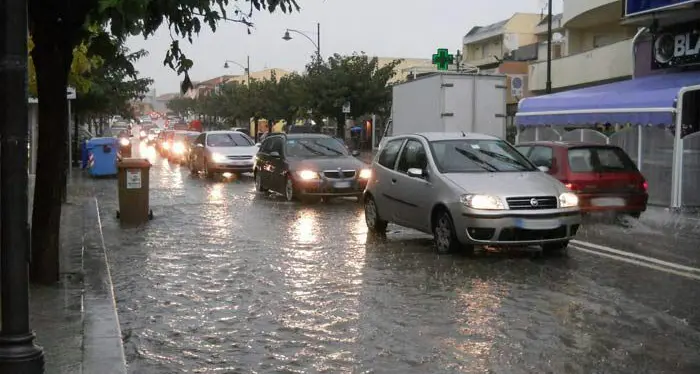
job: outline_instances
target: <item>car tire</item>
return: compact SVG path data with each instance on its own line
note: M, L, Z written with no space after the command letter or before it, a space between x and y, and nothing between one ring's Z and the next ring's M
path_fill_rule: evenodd
M456 252L461 248L461 244L458 239L452 218L448 211L442 209L435 215L435 219L433 223L433 233L436 250L438 254L447 254Z
M262 180L262 177L260 173L258 172L256 172L254 177L255 179L255 185L256 191L261 192L265 192L269 191L264 187Z
M191 159L189 162L189 167L191 175L196 175L198 174L198 170L197 170L195 165L193 161Z
M286 200L290 202L292 201L296 201L298 198L296 188L293 181L291 177L288 176L286 180L284 194Z
M375 234L385 234L388 226L388 222L384 220L379 216L377 206L375 201L372 196L367 196L364 202L365 221L369 231Z
M568 244L569 246L569 241L562 241L564 242L546 243L541 246L543 254L549 255L564 254L567 252Z

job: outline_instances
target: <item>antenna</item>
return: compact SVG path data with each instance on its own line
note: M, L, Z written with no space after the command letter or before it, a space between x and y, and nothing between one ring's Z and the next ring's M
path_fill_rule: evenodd
M462 136L465 137L466 137L466 133L465 135L464 131L461 131Z

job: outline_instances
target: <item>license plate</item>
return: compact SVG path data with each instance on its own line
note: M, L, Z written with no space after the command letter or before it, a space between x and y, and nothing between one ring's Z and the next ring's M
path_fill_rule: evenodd
M347 181L342 181L344 182L335 182L334 184L334 188L342 189L343 188L350 188L351 186L351 182Z
M243 165L252 164L251 162L247 161L232 161L231 164L236 165Z
M625 200L622 198L593 198L591 201L591 205L595 206L604 207L620 207L625 205Z
M535 230L545 230L558 228L561 224L559 220L553 220L551 219L547 220L541 219L543 220L537 219L516 219L515 223L516 227L524 229Z

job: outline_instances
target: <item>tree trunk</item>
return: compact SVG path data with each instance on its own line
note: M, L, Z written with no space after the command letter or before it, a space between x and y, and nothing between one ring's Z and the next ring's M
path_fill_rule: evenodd
M35 45L32 55L36 70L38 98L38 140L36 176L32 220L30 277L33 282L44 284L51 284L59 281L59 262L61 203L62 192L66 185L66 171L64 166L67 158L67 137L68 115L66 93L68 74L72 60L72 44L54 30L42 30L33 34Z

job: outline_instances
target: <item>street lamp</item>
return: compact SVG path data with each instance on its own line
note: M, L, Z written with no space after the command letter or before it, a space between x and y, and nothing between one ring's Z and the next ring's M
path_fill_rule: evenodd
M247 79L247 83L249 86L250 82L250 56L247 56L247 66L243 66L243 65L235 61L231 60L226 60L224 64L224 68L227 69L230 67L229 63L235 64L243 69L246 75Z
M282 38L283 40L288 41L293 39L290 34L290 32L296 33L308 39L316 48L316 56L319 62L321 61L320 40L321 33L320 32L320 23L317 23L316 41L315 41L305 33L301 31L293 29L287 29L284 34Z
M546 93L549 94L552 92L551 70L552 66L552 31L552 19L553 15L552 8L552 4L553 0L548 0L548 12L547 35L547 51L546 74Z

